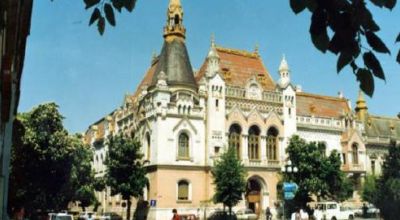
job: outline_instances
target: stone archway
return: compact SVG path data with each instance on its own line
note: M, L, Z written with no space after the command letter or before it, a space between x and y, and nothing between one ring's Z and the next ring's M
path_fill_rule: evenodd
M268 206L268 199L269 201L267 187L265 182L261 177L257 176L253 176L248 179L246 189L245 200L246 198L246 207L254 211L258 216L262 214L263 210Z

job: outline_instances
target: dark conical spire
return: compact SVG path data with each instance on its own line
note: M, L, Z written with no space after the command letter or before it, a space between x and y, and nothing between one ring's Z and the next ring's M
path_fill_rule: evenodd
M183 25L183 10L179 0L170 0L169 7L167 13L167 24L164 30L164 44L161 52L159 56L159 59L155 73L152 80L152 86L157 84L158 75L162 72L166 73L168 86L173 86L177 85L196 89L197 87L194 77L192 68L185 43L185 29Z

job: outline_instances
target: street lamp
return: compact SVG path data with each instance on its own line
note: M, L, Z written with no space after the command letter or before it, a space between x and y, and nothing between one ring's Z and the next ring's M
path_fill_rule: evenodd
M289 160L281 167L281 171L283 175L285 172L288 176L290 181L292 179L290 175L298 172L298 168L292 164L291 160ZM288 183L284 182L284 186L283 188L284 194L283 201L282 218L285 219L285 202L286 198L288 200L293 199L294 195L293 191L287 192L285 190L285 185L291 185L289 184L295 185L295 189L298 186L294 183ZM292 187L287 187L290 188Z

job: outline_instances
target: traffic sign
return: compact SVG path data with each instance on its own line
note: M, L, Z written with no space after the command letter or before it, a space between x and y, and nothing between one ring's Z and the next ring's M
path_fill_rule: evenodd
M295 183L284 182L283 185L283 191L286 192L290 192L295 193L297 191L298 187L299 186Z
M284 192L284 199L287 200L292 200L295 196L296 195L292 192Z

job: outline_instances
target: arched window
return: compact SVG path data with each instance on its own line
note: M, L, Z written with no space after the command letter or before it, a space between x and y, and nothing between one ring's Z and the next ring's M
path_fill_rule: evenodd
M259 159L259 153L260 129L256 126L254 125L250 127L248 134L248 153L249 159Z
M185 133L181 133L179 136L178 157L183 158L189 158L189 136Z
M237 124L234 124L230 126L229 133L228 141L229 147L234 147L236 151L236 154L239 160L241 157L241 131L242 131L241 127Z
M147 150L147 159L150 160L151 150L151 143L150 134L148 133L146 133Z
M266 149L267 147L267 156L268 160L277 160L278 158L278 131L276 128L272 127L268 129L267 136L267 141L266 139L267 144Z
M189 183L185 180L180 180L178 183L178 200L189 200Z
M355 142L352 146L352 154L353 164L357 164L359 163L358 152L358 146Z

